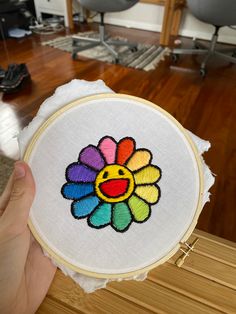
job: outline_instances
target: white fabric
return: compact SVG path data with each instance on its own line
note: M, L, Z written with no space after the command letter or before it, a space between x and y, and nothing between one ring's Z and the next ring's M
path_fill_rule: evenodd
M178 209L178 215L171 216L171 212L165 211L166 205L164 196L153 215L159 214L158 218L160 221L158 230L162 231L161 227L166 220L175 221L176 228L171 228L168 240L164 234L159 233L160 238L164 236L167 243L167 253L169 249L175 246L176 237L181 239L184 232L188 227L192 220L196 206L197 196L192 190L198 191L198 182L196 173L196 164L193 163L194 156L185 152L186 148L180 133L179 138L166 146L161 147L162 151L173 145L173 151L177 152L177 156L173 156L173 160L162 160L160 155L157 159L153 158L153 164L162 165L162 169L165 174L160 182L161 191L163 186L168 187L164 180L168 180L168 172L174 162L174 158L179 158L178 161L185 157L184 163L185 167L180 169L176 169L177 177L180 178L182 173L186 171L187 182L178 183L179 181L174 182L170 188L169 193L174 190L176 193L172 200L172 207ZM81 145L80 149L71 143L61 143L59 134L63 134L63 130L68 130L68 125L63 126L62 120L60 124L54 123L49 130L44 133L50 132L50 136L43 136L40 140L40 145L43 151L37 150L37 155L33 153L31 159L34 165L33 172L38 182L42 182L47 176L48 168L44 174L43 170L37 171L37 164L39 167L45 152L43 148L48 147L53 145L53 150L60 156L60 149L67 153L65 158L63 155L63 163L60 164L61 159L54 156L47 156L47 162L51 165L56 158L59 169L64 170L64 164L74 162L74 156L77 156L80 150L87 145L92 144L96 145L96 140L105 135L99 132L99 125L96 126L96 120L89 121L85 121L85 117L88 116L87 105L83 114L83 109L77 116L75 111L68 112L66 121L71 123L73 132L73 119L77 120L80 127L84 123L84 128L81 135ZM20 151L22 156L32 136L42 123L53 113L65 105L76 99L93 94L113 92L100 80L95 82L90 82L74 80L69 83L57 89L54 95L46 100L41 107L37 115L27 128L23 130L19 137ZM87 251L88 255L84 254L85 250L78 251L69 250L66 255L69 255L72 251L71 258L77 257L73 260L68 260L74 264L79 260L81 264L76 265L88 270L104 272L116 272L119 265L123 263L128 268L123 271L135 270L134 262L137 261L136 268L141 265L142 261L141 255L135 252L130 255L130 266L128 265L126 255L131 252L124 253L124 259L115 265L111 264L111 260L102 259L97 269L93 269L94 259L93 252L96 246L92 247L93 243L91 239L90 244L86 241L86 245L92 245ZM146 113L141 107L137 110L135 118L135 112L128 112L129 107L127 107L124 115L119 122L118 120L115 134L118 140L126 135L130 130L126 127L126 123L123 123L122 128L118 128L120 121L125 121L126 116L134 116L133 127L134 136L137 141L139 147L149 148L153 150L153 140L148 132L145 136L145 141L142 143L142 137L139 138L139 127L138 123L143 124L141 120L150 122L148 129L151 129L152 134L156 134L155 130L156 124L151 124L151 111ZM99 288L104 287L109 280L91 278L77 273L57 264L58 267L66 274L73 278L87 292L91 292ZM102 244L104 246L100 252L112 250L113 256L116 254L117 246L120 250L124 249L120 236L110 230L105 228L99 234L111 238L111 242L107 246ZM85 239L91 238L97 234L95 229L88 228L85 221L80 220L79 229L76 219L74 222L74 228L71 232L72 238L77 234L83 234ZM203 162L204 168L204 189L203 206L209 199L209 188L214 183L214 179L208 167ZM149 235L148 231L157 226L151 224L155 219L142 223L142 229L133 227L134 232L129 231L125 233L125 238L130 237L130 244L134 242L133 236L140 230L140 237L144 234ZM48 217L49 224L45 223L47 220L42 218L42 211L38 212L35 208L31 218L39 233L39 229L44 225L45 230L54 222ZM198 149L200 155L210 147L210 143L202 140L190 132L190 134ZM158 246L159 241L156 242L150 238L146 242L152 244L142 253L146 256ZM99 112L103 112L103 106L109 106L103 99L103 102L97 105L98 109L96 113L94 111L96 107L91 110L91 115L99 116ZM159 256L150 256L147 265L158 259L165 254L162 247L158 247ZM98 129L98 134L94 134L94 142L90 143L91 139L91 134L86 138L90 125ZM46 185L41 184L37 186L38 196L45 192L44 188L54 182L49 179ZM38 209L45 209L45 204L43 198L37 199L36 195L36 203ZM109 117L106 124L106 119L102 120L110 136L114 126L109 124ZM67 200L61 198L62 208L69 207L71 203ZM142 280L146 278L146 273L131 279ZM187 200L185 204L179 203L175 195L180 195L179 199ZM61 244L53 242L50 246L55 250ZM59 208L53 219L60 221ZM176 132L176 129L169 127L170 137L172 132ZM86 262L92 261L91 265L83 265L82 261ZM114 114L115 105L111 113L107 112L108 116ZM190 209L192 203L192 211L184 211L184 208ZM66 182L57 182L56 184L60 186ZM48 142L48 138L53 138L53 142ZM68 248L69 241L63 245ZM40 220L40 228L37 228L37 224ZM59 226L63 233L63 224ZM66 223L63 216L64 226L68 226ZM191 173L193 175L188 177L187 173ZM162 212L162 221L160 218L160 212ZM44 237L44 232L39 236ZM142 249L137 246L137 251ZM51 173L50 178L55 177ZM67 218L71 220L69 214ZM74 141L72 132L71 137ZM118 103L117 108L121 105ZM134 130L138 130L136 134ZM156 150L160 150L160 146ZM105 265L105 269L101 269Z
M106 99L88 101L85 105L77 106L63 113L63 118L59 117L41 135L28 161L34 174L37 191L30 215L31 220L39 235L50 247L53 251L73 265L92 272L110 274L125 273L138 270L156 262L163 257L177 245L191 224L196 211L199 194L199 175L197 169L197 163L191 147L183 134L173 122L154 109L132 100L112 98ZM89 144L97 145L98 141L105 135L109 135L118 140L131 135L136 141L137 148L148 148L153 154L152 164L160 166L163 174L159 184L161 191L161 197L159 203L151 206L152 210L151 219L142 224L133 223L127 232L123 234L114 231L110 226L99 230L87 226L87 219L78 220L73 218L70 211L71 202L61 196L60 192L65 180L65 170L68 165L77 161L79 152ZM145 125L149 121L148 126L140 131L140 127ZM50 167L44 167L46 163Z

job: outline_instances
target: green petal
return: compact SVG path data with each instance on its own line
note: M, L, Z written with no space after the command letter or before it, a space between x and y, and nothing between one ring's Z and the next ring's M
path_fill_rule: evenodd
M123 202L122 202L115 204L113 208L112 223L112 227L117 231L125 231L128 227L130 224L132 220L132 217L129 208L127 204Z
M128 201L128 204L134 217L135 221L140 222L142 222L148 218L150 213L150 208L148 204L138 197L133 195Z
M111 222L111 204L107 203L103 203L97 207L91 216L90 216L88 221L89 223L92 227L101 228L104 226L105 226Z

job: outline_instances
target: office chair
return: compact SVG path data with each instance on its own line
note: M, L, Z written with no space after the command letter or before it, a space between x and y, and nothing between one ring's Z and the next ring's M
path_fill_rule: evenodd
M128 43L127 41L113 40L107 39L107 36L105 35L104 14L107 12L117 12L129 9L136 4L140 0L80 0L80 3L83 7L92 11L100 12L99 38L98 39L94 38L87 38L80 36L76 35L72 36L73 42L73 47L72 58L75 59L77 58L77 53L80 51L92 48L99 45L103 45L111 54L114 58L114 60L117 64L119 61L119 56L117 52L110 45L117 46L126 46L130 48L130 49L134 51L137 49L137 45L133 43ZM84 41L88 42L88 45L80 47L75 47L80 41Z
M236 0L224 0L226 1L218 0L187 0L187 5L191 13L198 19L206 23L211 24L216 28L212 36L211 42L209 47L205 44L194 41L194 49L172 49L172 59L177 62L179 54L202 54L206 56L201 64L200 71L201 76L205 77L206 73L206 66L207 62L211 56L215 55L235 64L236 62L236 47L232 48L228 48L216 50L216 45L220 28L225 26L229 26L236 25ZM231 53L231 55L227 54Z

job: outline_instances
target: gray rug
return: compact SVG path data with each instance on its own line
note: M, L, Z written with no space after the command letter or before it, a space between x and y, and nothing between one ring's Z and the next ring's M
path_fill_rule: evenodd
M9 177L13 170L13 166L15 161L9 158L4 156L0 156L0 195L1 195L4 189Z
M120 64L124 66L142 70L149 71L155 69L160 61L164 59L165 56L169 54L169 49L154 45L137 44L137 51L133 52L128 48L123 46L117 47L112 47L119 53L120 59ZM114 63L114 59L105 47L101 46L98 46L93 48L82 51L78 53L78 57L84 57L98 60L110 63ZM72 44L72 35L69 36L59 37L53 40L42 42L42 45L47 45L67 52L72 53L73 49ZM92 38L98 38L98 33L94 32L87 32L85 33L79 33L77 35ZM78 47L88 44L82 41L78 44ZM110 39L119 39L126 40L123 38L114 38L114 37Z

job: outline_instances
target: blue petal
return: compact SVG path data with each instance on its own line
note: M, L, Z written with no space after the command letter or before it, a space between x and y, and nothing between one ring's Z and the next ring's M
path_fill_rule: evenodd
M79 201L76 201L72 203L72 215L76 218L81 218L85 217L91 213L96 207L99 203L99 198L96 196L91 196L84 198Z
M61 192L64 197L68 199L76 200L80 199L93 192L94 192L94 185L90 183L67 183L63 185Z
M111 204L107 203L102 203L104 204L99 205L91 215L89 218L89 224L93 227L100 228L105 226L111 222L111 212L112 208Z

